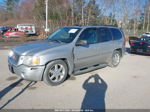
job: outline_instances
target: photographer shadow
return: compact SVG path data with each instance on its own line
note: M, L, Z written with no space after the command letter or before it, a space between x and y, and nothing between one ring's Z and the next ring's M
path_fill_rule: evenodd
M105 81L103 79L99 77L100 76L96 74L91 76L83 83L83 88L86 92L82 103L81 110L91 109L94 110L100 110L104 112L105 110L105 94L107 89L107 85ZM91 82L92 79L94 79L94 82Z

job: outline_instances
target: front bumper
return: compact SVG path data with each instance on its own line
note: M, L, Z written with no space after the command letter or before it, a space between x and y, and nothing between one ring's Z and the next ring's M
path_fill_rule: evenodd
M143 54L150 54L150 48L142 48L132 47L130 48L131 52L133 52Z
M24 65L17 65L17 66L12 64L11 61L11 59L8 59L8 64L9 70L13 73L14 73L22 78L26 80L37 81L41 81L42 79L43 74L44 72L45 66L38 66L32 67Z

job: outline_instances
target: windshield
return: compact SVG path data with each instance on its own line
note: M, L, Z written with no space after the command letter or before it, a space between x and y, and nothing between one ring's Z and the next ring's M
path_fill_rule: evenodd
M142 41L150 41L150 37L146 36L144 36L139 39Z
M4 29L4 27L0 27L0 29Z
M68 43L72 42L79 32L80 32L81 28L67 27L63 28L61 28L52 33L47 39L54 41L62 42L67 43Z

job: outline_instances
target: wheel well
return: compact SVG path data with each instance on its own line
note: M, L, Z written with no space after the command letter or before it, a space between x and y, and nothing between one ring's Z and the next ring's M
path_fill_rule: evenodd
M121 55L122 58L122 49L120 48L118 49L115 50L118 51L119 51Z
M68 68L68 72L69 70L69 66L66 58L61 58L53 60L47 62L45 65L46 65L51 62L57 60L63 60L66 64Z
M52 62L52 61L55 61L55 60L63 60L66 64L67 65L68 71L69 72L69 66L66 58L59 58L59 59L52 60L47 62L45 65L45 66L47 66L48 63ZM43 72L43 74L42 74L42 79L41 80L43 80L43 75L44 75L44 72ZM44 71L45 71L45 68ZM68 74L70 74L68 73ZM46 67L45 67L46 68Z
M69 72L69 67L68 62L66 58L62 58L59 60L63 60L66 64Z
M49 63L56 60L62 60L66 62L66 64L69 64L67 63L67 59L64 58L58 58L58 59L51 60L46 63L45 65L47 65ZM68 65L67 65L68 66Z

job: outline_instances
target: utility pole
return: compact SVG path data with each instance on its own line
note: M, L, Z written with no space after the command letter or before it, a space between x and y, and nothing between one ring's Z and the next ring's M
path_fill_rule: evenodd
M149 32L150 20L150 11L149 13L150 9L150 5L148 8L148 21L147 28L147 32Z
M45 0L46 10L45 9L46 13L46 17L45 30L47 36L49 30L48 27L48 0Z
M143 17L144 15L143 27L143 31L145 31L145 26L146 16L145 12L146 12L144 8L144 13Z
M84 12L83 1L81 1L81 6L82 4L81 9L81 13L82 17L81 15L81 21L82 21L81 25L84 25Z
M72 25L74 25L74 0L72 0L71 13L71 17Z
M135 0L133 0L133 5L134 17L134 37L135 35L135 26L136 22L135 24L136 20L135 9Z

